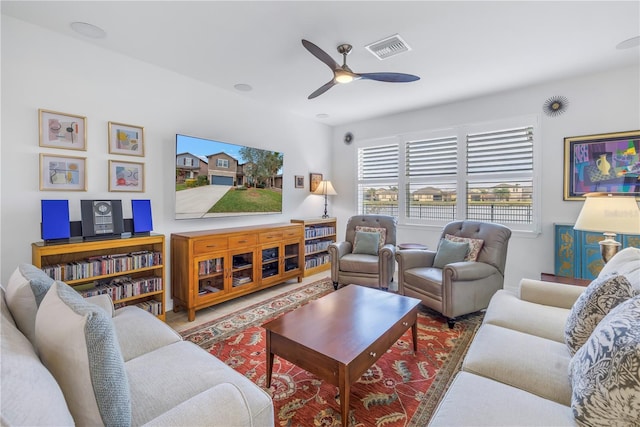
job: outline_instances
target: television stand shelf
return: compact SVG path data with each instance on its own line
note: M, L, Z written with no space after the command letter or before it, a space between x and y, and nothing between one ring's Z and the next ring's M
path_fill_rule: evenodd
M303 227L299 224L285 223L223 229L177 233L171 234L171 261L172 295L174 303L174 312L184 308L188 311L188 320L193 321L198 310L263 289L271 287L293 278L301 282L303 277Z

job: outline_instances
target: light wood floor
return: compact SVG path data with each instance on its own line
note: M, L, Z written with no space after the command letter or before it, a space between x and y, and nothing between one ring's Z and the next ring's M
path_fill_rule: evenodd
M317 281L330 276L329 270L311 276L305 277L301 283L297 283L297 279L293 279L278 285L247 295L228 301L197 311L195 320L192 322L187 321L187 312L184 310L177 312L170 310L166 312L166 323L178 332L198 326L198 325L224 316L233 312L260 302L307 284Z

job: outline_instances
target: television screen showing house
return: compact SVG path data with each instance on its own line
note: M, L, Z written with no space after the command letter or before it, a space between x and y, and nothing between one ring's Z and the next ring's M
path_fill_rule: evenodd
M282 213L282 178L283 154L278 152L177 134L176 139L176 219L190 219L259 214Z

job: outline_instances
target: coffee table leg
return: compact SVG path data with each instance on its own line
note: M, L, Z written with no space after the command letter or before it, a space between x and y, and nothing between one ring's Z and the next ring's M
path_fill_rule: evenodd
M273 365L274 355L271 351L271 331L267 330L266 333L266 360L267 364L266 371L266 386L268 389L271 385L272 367Z
M413 347L414 353L417 352L417 345L418 341L417 330L417 319L415 320L412 326L412 331Z
M348 370L348 366L340 366L339 373L339 380L338 378L339 386L342 427L348 427L349 415L349 407L350 387Z

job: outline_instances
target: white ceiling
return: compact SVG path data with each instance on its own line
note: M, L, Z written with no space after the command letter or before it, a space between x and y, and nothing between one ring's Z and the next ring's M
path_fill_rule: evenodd
M640 63L640 47L623 50L615 49L621 41L640 35L640 1L408 1L279 1L110 1L1 1L2 13L174 71L265 104L331 125L336 125L436 105L556 79ZM347 62L354 72L399 72L419 75L421 80L410 83L387 83L363 80L336 86L316 99L308 100L307 96L332 78L331 70L307 51L300 42L303 38L313 42L341 63L336 46L344 42L354 45ZM364 46L397 33L401 35L412 51L381 61L367 51ZM72 31L69 24L74 21L87 22L101 27L108 35L102 39L89 39ZM249 92L237 92L233 86L238 83L250 84L254 89ZM322 119L315 117L322 113L330 115Z

